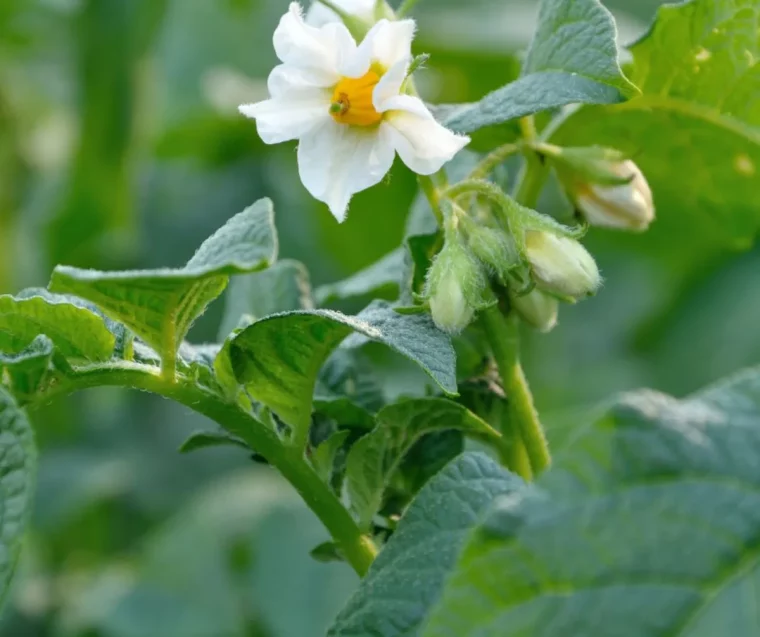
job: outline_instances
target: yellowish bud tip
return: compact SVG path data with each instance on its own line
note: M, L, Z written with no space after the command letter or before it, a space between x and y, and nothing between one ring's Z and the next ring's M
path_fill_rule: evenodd
M552 294L579 299L594 293L601 284L601 277L594 259L578 241L543 231L527 231L526 236L526 252L538 287Z

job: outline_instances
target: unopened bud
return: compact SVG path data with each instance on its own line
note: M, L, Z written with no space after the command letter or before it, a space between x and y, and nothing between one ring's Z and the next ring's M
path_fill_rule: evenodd
M511 306L526 323L532 327L542 332L549 332L556 326L558 318L559 302L557 299L544 293L537 289L535 289L525 295L519 296L510 296L510 300Z
M601 279L598 268L592 256L578 241L549 232L528 230L526 234L526 251L537 285L546 292L575 299L579 299L594 293L601 284Z
M506 281L508 274L521 263L519 254L514 240L511 235L500 229L488 227L474 223L467 228L468 240L468 245L473 255L483 263L487 268L495 273L502 283Z
M458 333L468 326L473 319L475 310L482 306L482 299L488 284L482 267L459 241L448 241L431 266L426 283L425 294L428 299L433 320L440 330L450 333Z
M642 172L634 162L626 160L621 162L607 165L608 170L624 179L630 178L629 183L614 185L598 183L575 183L571 195L579 211L588 223L595 226L626 230L641 231L646 230L655 217L655 213L652 192Z

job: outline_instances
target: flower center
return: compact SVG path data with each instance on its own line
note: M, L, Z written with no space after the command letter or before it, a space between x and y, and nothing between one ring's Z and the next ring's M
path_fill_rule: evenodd
M344 124L360 126L371 126L381 122L382 114L376 111L373 104L373 90L381 78L375 70L370 70L360 78L342 78L335 87L329 112L335 121Z

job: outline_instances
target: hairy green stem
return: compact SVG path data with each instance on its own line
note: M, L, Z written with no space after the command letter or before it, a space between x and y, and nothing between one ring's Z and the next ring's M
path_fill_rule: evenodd
M470 173L468 179L484 179L488 177L498 165L502 163L510 156L520 151L521 145L513 143L509 143L499 147L492 151L482 159Z
M535 209L537 205L541 191L548 175L548 169L539 155L531 146L538 139L533 116L523 117L519 122L524 141L523 152L525 163L516 183L513 195L515 200L527 207Z
M440 228L444 228L444 215L440 205L440 193L439 186L435 182L434 177L437 177L440 184L445 187L446 183L446 178L440 170L439 173L433 176L422 175L418 175L418 182L423 193L427 199L431 207L433 213Z
M71 393L83 389L101 386L118 386L147 391L169 398L215 421L229 432L242 439L254 450L268 460L295 488L307 504L322 522L340 547L349 563L360 576L364 576L377 554L377 549L371 538L362 532L341 502L306 461L301 450L284 445L275 432L238 407L182 378L170 381L161 376L153 367L127 362L106 366L78 369L54 390L44 396L45 401L54 395Z
M510 422L519 429L521 439L525 447L533 475L537 475L549 465L551 461L547 442L533 402L533 398L524 375L519 357L519 322L515 314L504 316L497 305L484 311L481 315L481 321L486 333L492 352L500 374L509 405Z

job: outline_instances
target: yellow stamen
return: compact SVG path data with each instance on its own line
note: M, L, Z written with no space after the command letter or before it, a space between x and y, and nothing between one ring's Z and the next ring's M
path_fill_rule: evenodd
M376 71L370 70L360 78L342 78L335 88L329 112L334 119L340 123L359 126L371 126L380 122L383 115L375 110L372 99L374 88L379 81L380 77Z

